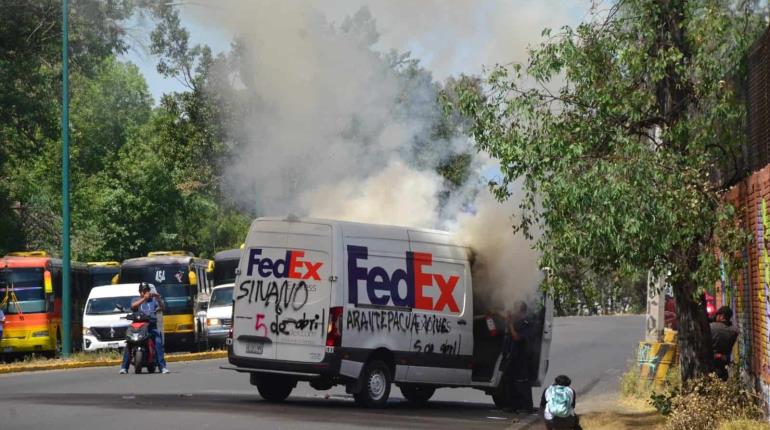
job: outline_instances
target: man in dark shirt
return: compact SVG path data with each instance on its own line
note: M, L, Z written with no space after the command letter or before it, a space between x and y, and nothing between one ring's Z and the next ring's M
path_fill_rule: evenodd
M716 374L720 379L725 380L729 377L727 367L730 362L730 356L734 345L738 336L738 330L731 324L732 311L729 307L723 306L716 312L715 321L710 324L710 328L712 340L712 347L714 354L714 370Z
M525 302L518 302L515 307L515 313L507 317L507 329L506 350L508 357L508 366L505 374L506 380L506 387L509 404L508 410L514 411L533 412L532 391L528 373L528 361L527 348L534 328L528 317L528 308Z

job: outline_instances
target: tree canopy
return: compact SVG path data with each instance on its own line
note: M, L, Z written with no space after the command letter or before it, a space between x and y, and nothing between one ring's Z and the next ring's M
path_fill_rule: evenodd
M724 186L717 173L728 155L738 153L745 138L746 110L742 96L747 70L747 52L766 25L756 2L721 0L620 0L575 28L566 27L557 32L543 30L544 42L530 51L529 63L495 67L487 76L488 91L464 91L459 103L462 111L473 118L471 131L479 147L500 161L502 176L493 186L498 196L504 200L515 182L523 184L527 197L522 204L520 228L526 231L538 225L544 232L537 245L544 251L543 263L557 272L553 288L569 286L573 267L585 268L597 274L649 270L670 276L679 313L682 374L684 378L710 371L711 351L707 321L698 298L704 287L717 280L714 249L733 251L745 243L746 236L734 227L733 209L722 200Z

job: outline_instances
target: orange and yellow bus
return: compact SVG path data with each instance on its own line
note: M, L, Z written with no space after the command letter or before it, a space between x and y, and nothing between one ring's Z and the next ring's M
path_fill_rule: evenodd
M195 316L199 310L204 298L207 302L211 287L210 273L213 268L210 260L201 259L186 251L159 251L150 253L145 257L126 259L120 266L119 283L133 283L146 282L154 285L164 300L165 308L162 319L164 338L169 350L196 350L205 346L205 334L200 331L195 321Z
M62 263L60 259L53 258L43 251L11 253L0 259L0 307L6 315L3 338L0 342L0 353L6 354L35 352L53 356L61 349ZM89 291L88 269L84 263L71 262L72 336L72 345L80 345L82 309Z

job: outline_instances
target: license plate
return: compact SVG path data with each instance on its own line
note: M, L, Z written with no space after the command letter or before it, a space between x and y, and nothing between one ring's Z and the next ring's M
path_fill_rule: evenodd
M110 342L109 344L108 342L108 347L111 348L118 348L119 346L119 342Z
M256 354L261 355L263 352L263 343L259 342L248 342L246 345L246 352L252 354Z

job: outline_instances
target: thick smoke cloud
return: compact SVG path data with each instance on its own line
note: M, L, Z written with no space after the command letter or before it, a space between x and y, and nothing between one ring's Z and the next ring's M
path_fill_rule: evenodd
M541 278L530 242L512 232L517 197L503 207L473 180L468 190L455 190L448 202L438 197L447 191L447 182L435 172L438 164L452 154L472 149L472 142L466 138L434 136L435 124L442 114L436 101L437 87L430 74L411 67L398 54L379 52L378 31L374 18L365 7L347 18L330 18L345 2L336 4L334 10L322 12L314 8L315 2L245 1L206 2L211 7L191 10L191 14L240 38L243 63L235 82L250 104L246 119L237 134L246 138L228 171L225 187L236 199L254 206L261 215L294 214L366 222L457 230L459 239L475 250L474 281L480 291L487 291L486 301L508 307L516 300L530 299ZM443 24L459 34L481 31L461 19L473 9L467 1ZM437 50L429 64L450 63L455 60L451 51ZM401 2L378 2L371 8L388 17ZM512 44L519 47L522 38L515 36L516 29L499 24ZM409 28L390 26L404 32L404 40L391 35L387 43L407 42ZM447 7L428 1L422 6L445 12ZM404 6L406 27L416 6ZM473 203L466 198L478 194ZM455 21L466 26L449 26ZM479 158L473 165L484 165Z

